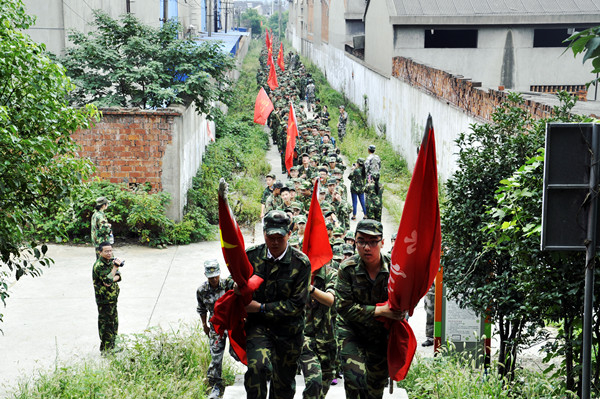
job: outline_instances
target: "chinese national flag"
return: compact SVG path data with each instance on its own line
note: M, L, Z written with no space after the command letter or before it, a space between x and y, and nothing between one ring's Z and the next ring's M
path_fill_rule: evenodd
M272 102L262 86L256 98L255 104L254 117L254 122L258 124L265 125L268 117L274 108Z
M331 260L333 256L325 221L318 199L319 178L315 182L305 230L302 250L309 258L311 265L311 270L313 273Z
M285 161L285 165L289 174L291 168L293 165L293 160L294 152L296 144L296 138L298 135L297 122L295 114L292 103L290 103L290 109L288 117L287 135L286 146Z
M285 71L283 47L282 43L280 43L280 47L278 55L278 62L277 60L278 66L279 66L281 71Z
M426 126L425 133L418 156L409 188L396 240L392 252L390 274L388 284L388 303L392 309L408 311L411 316L415 307L419 301L428 291L439 269L441 250L441 234L435 142L432 119L429 114ZM388 367L391 378L396 381L404 379L410 366L416 347L416 339L410 325L405 320L392 322L388 345Z
M252 294L264 280L260 276L253 275L254 270L246 255L244 242L242 234L225 197L225 181L221 178L218 200L219 226L223 255L228 268L233 279L238 285L241 295L237 295L231 289L215 302L214 315L210 320L218 334L222 336L225 330L229 330L229 337L231 346L242 362L247 365L246 350L246 337L244 327L244 320L247 315L245 307L252 299Z
M271 90L278 88L278 84L277 77L274 65L271 63L267 82Z

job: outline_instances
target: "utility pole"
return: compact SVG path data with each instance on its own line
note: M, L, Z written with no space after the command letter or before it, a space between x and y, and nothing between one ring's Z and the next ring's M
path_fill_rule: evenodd
M168 19L168 1L170 0L163 0L163 24L167 24L166 23Z
M128 13L128 15L131 11L131 0L126 0L126 13Z
M225 2L225 13L224 11L225 17L225 33L227 33L228 27L228 13L229 15L228 8L228 4L229 6L228 0L224 0Z
M282 0L278 0L279 17L278 20L278 38L280 42L281 40L282 30L282 26L281 22L282 18Z
M212 24L211 15L208 13L212 11L211 6L210 0L204 0L206 1L205 5L206 9L206 21L208 36L211 37L212 28Z

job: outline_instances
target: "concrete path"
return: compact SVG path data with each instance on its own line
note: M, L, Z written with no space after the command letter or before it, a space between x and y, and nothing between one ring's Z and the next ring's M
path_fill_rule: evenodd
M11 295L4 310L4 322L0 326L4 334L0 336L0 397L4 397L21 377L35 376L39 370L53 369L58 366L83 359L98 358L97 312L91 280L91 267L95 259L94 250L89 246L49 245L49 255L56 263L37 278L26 277L10 285ZM125 259L119 304L119 334L141 333L149 327L160 326L166 329L178 329L181 323L197 323L195 289L204 281L203 262L208 259L216 258L223 262L219 241L212 241L182 246L172 246L163 250L137 246L115 246L115 256ZM410 321L420 344L425 338L425 313L421 302ZM383 217L385 242L384 251L391 249L389 238L398 228L384 209ZM235 385L226 389L225 398L239 399L245 395L242 381L243 367ZM273 149L267 154L275 172L282 178L278 153ZM262 241L262 232L259 225L254 234L246 234L245 241L248 246ZM343 380L328 393L328 398L344 398ZM419 346L417 351L425 356L432 356L432 349ZM300 376L296 396L301 397L303 382ZM402 398L401 390L395 389L393 398ZM356 219L363 218L360 212Z

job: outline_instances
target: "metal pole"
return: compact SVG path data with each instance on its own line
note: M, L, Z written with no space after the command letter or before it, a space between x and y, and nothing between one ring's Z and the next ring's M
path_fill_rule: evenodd
M585 288L584 311L583 346L583 351L582 390L582 399L590 399L591 379L591 359L592 337L592 316L594 285L594 276L596 249L596 226L598 206L597 201L598 167L598 160L600 139L598 136L598 125L595 124L593 128L591 164L590 169L590 180L589 184L590 206L588 213L588 217L586 255L586 267Z
M206 22L207 26L208 36L211 37L212 28L212 24L211 15L208 13L212 12L212 10L210 0L206 0Z
M168 19L168 1L170 0L163 0L163 23L166 23Z
M128 13L128 15L131 11L130 7L131 5L130 1L132 0L126 0L126 13Z
M278 20L278 29L279 27L278 37L279 41L281 41L282 29L281 21L282 17L282 0L278 0L279 13Z

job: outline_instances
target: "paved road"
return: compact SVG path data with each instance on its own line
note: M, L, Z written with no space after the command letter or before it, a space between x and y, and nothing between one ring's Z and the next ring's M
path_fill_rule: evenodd
M97 313L91 281L91 267L95 259L94 250L88 246L49 245L49 254L56 262L41 277L33 279L26 277L10 286L11 295L4 310L4 323L0 325L4 333L0 338L0 397L4 397L10 386L15 386L19 377L36 375L36 370L51 369L58 365L87 358L98 358ZM203 261L213 258L223 259L218 240L183 246L172 246L163 250L137 246L116 246L115 255L127 260L123 273L119 303L120 334L140 333L149 327L158 326L177 329L180 323L197 323L195 290L205 279L203 272ZM425 313L420 303L410 321L419 342L424 341ZM389 238L398 227L384 210L383 218L385 243L384 250L390 250ZM236 385L227 389L225 397L238 399L245 395L240 376ZM254 234L245 234L246 245L262 242L262 229L258 225ZM278 154L272 150L267 154L275 172L281 177ZM330 391L328 398L345 398L341 383ZM432 356L432 349L419 346L417 350L425 356ZM299 378L296 397L301 398L302 382ZM400 391L396 389L392 397L401 398Z

